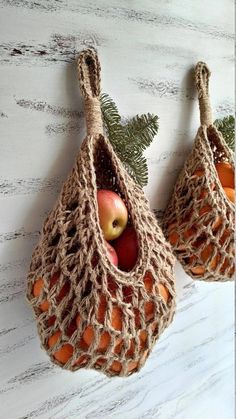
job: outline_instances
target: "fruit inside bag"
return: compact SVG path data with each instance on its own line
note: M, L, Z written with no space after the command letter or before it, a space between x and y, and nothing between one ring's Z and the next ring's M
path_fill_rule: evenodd
M175 292L173 276L174 258L140 187L130 178L103 133L103 127L99 102L100 86L100 66L97 55L94 50L89 49L80 54L78 68L81 90L85 100L85 112L88 134L84 141L71 173L63 186L56 205L45 221L39 242L33 254L28 279L28 288L27 297L34 310L42 346L47 352L53 362L62 367L74 371L82 367L99 369L109 376L116 375L126 376L138 370L142 367L156 340L172 320L175 307Z
M178 259L188 274L193 278L211 281L224 281L233 279L235 270L234 261L234 201L235 197L234 170L234 162L232 153L225 142L221 134L213 124L208 88L210 72L205 63L199 62L196 67L195 72L196 85L198 92L201 124L196 137L194 146L176 183L172 197L168 205L164 218L164 231L173 248Z

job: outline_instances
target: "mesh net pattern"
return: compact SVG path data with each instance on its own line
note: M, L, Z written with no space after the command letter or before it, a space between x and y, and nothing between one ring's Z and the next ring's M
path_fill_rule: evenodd
M206 65L200 61L196 67L195 75L199 98L201 125L197 133L193 149L188 157L177 181L170 201L165 212L163 224L165 234L171 242L176 255L186 272L193 278L209 281L221 281L232 280L234 276L234 204L228 200L217 173L215 164L221 162L228 162L234 168L233 154L225 142L221 134L212 123L212 118L208 90L210 72Z
M99 132L102 128L97 105L94 112L90 109L88 118L87 108L93 105L91 97L96 98L99 93L99 63L95 51L87 50L80 55L79 72L82 93L87 101L86 107L88 134L84 141L71 173L63 186L55 207L45 221L39 242L33 253L28 280L27 297L34 310L42 346L47 352L53 362L64 368L74 371L80 368L94 368L100 370L109 376L116 375L127 376L141 368L157 339L172 320L175 307L175 290L173 276L174 259L171 249L158 225L141 188L129 177L105 136ZM102 232L99 224L97 202L97 192L98 188L109 189L118 193L126 204L129 214L129 225L133 226L136 232L139 248L139 254L135 267L129 272L122 272L109 261ZM39 277L43 282L43 288L36 298L33 292L34 286ZM160 291L164 285L168 297L165 301Z

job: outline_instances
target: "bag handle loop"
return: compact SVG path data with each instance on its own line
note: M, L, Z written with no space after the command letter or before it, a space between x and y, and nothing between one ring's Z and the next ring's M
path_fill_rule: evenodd
M211 73L206 63L202 62L198 62L195 68L195 81L198 94L200 113L200 117L201 125L204 125L209 126L213 124L212 111L209 94L209 80Z
M84 98L85 102L85 115L88 135L94 135L103 133L103 124L100 103L99 99L100 93L100 72L101 68L97 53L94 49L91 48L84 50L80 53L77 64L78 72L78 76L80 84L81 93Z

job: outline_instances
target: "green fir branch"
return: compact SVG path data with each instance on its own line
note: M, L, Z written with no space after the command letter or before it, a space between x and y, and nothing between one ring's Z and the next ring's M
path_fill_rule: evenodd
M104 93L100 96L100 100L103 120L107 134L110 140L112 139L113 141L113 146L115 146L115 148L119 148L119 145L123 142L124 134L123 128L121 124L121 118L118 112L117 106L116 105L112 99L106 94Z
M227 145L234 151L235 149L235 119L233 115L229 115L221 119L219 119L215 120L214 124L217 128L222 134Z
M122 125L120 116L117 107L113 100L107 94L103 93L100 98L103 120L106 132L111 143L116 153L123 163L127 171L138 184L143 187L148 183L148 170L146 158L143 156L143 152L151 143L158 130L158 116L150 114L137 115L126 123Z
M145 150L151 143L154 137L158 131L158 117L149 113L147 114L137 115L128 122L125 126L126 133L129 140L129 144L132 143L134 144L134 147L140 148L141 151Z

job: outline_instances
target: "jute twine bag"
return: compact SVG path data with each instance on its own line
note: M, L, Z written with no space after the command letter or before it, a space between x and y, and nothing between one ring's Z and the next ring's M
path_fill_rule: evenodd
M178 259L188 274L193 278L209 281L224 281L233 279L234 271L234 205L227 197L218 176L215 164L222 162L228 162L232 167L232 177L234 168L233 154L226 144L221 134L213 124L208 88L210 73L206 63L198 62L195 71L195 80L198 93L201 125L198 131L193 148L176 183L172 197L167 207L164 218L164 231L171 243Z
M175 294L173 276L174 259L170 246L165 239L141 189L129 176L114 152L109 142L103 135L103 126L99 101L100 87L100 65L95 50L89 49L80 54L78 62L78 72L81 89L85 102L85 112L88 132L71 173L63 186L55 207L46 219L39 242L33 254L28 280L27 298L33 308L37 321L38 331L42 345L54 363L72 371L82 368L96 368L110 376L115 375L126 376L141 368L157 339L173 318L175 303ZM130 225L134 227L138 238L139 254L135 267L129 272L122 272L109 261L98 217L97 192L99 188L111 189L120 195L128 208ZM164 286L169 296L167 302L162 297L159 291L160 283ZM36 281L40 288L40 293L34 288ZM144 287L145 274L149 280Z

